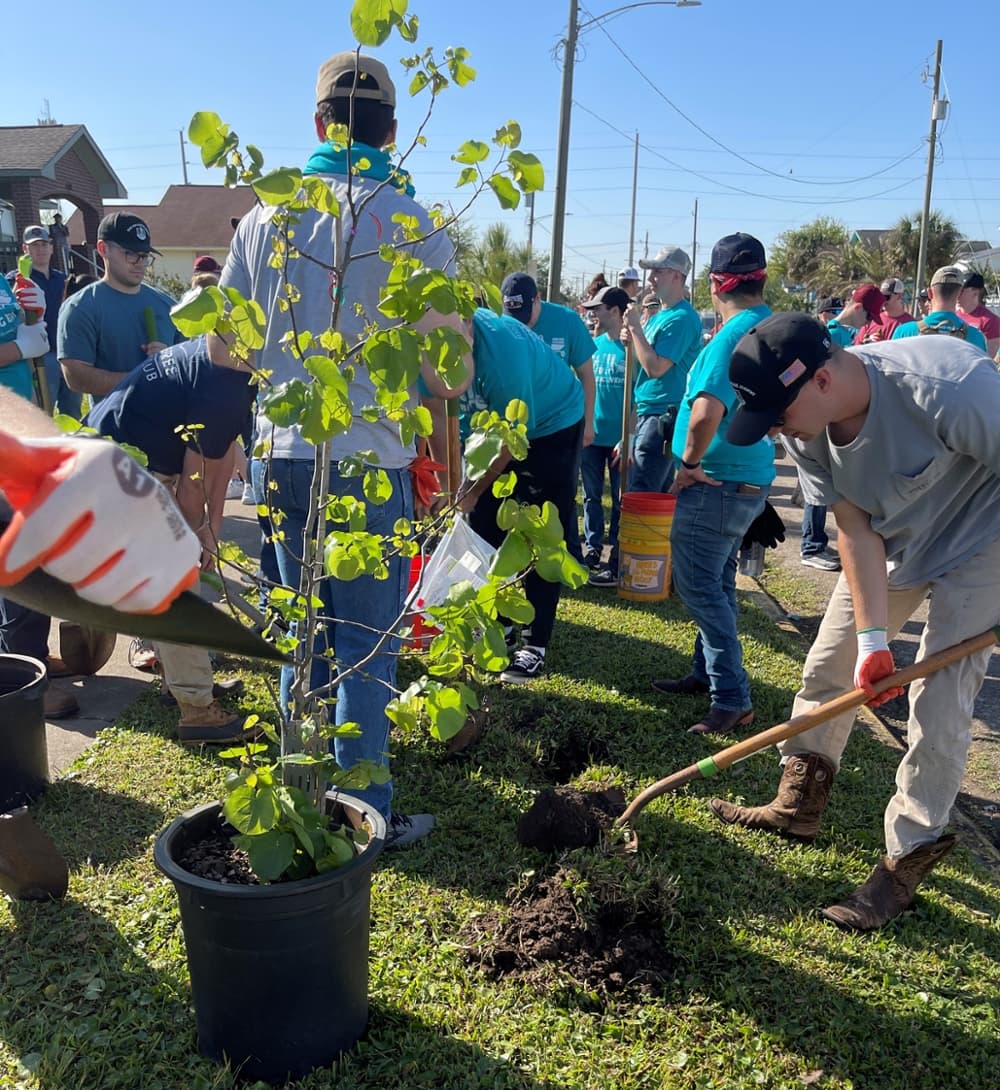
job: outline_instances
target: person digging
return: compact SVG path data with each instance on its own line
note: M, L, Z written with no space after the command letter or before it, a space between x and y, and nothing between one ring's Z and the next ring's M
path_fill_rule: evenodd
M803 714L853 686L867 690L872 708L903 692L893 687L876 697L873 686L895 670L888 642L926 598L930 600L918 657L922 658L998 624L1000 608L995 589L1000 578L1000 441L995 424L1000 410L1000 373L976 348L954 338L915 338L840 348L816 319L796 312L772 315L742 337L732 356L729 376L742 401L726 436L735 445L779 434L798 467L806 501L831 506L837 522L843 570L807 659L792 714ZM885 854L866 883L842 901L821 911L823 916L841 927L864 931L879 929L911 906L918 885L954 847L955 838L944 831L964 774L974 705L991 657L987 648L911 685L907 745L884 818ZM715 797L709 805L720 820L811 842L817 834L854 720L853 710L779 744L783 770L775 799L763 806L745 807Z

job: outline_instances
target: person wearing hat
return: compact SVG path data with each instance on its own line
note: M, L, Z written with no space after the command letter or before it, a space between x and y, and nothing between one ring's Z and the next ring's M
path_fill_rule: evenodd
M89 394L96 401L109 392L129 372L158 351L183 339L169 317L174 302L167 294L143 282L147 268L159 252L152 247L149 227L140 217L124 212L111 212L99 223L97 250L104 264L103 278L73 294L64 304L59 314L57 351L64 378L72 390Z
M626 266L618 272L617 281L617 286L623 290L628 294L630 301L636 299L640 291L640 274L638 269L633 266Z
M618 533L620 517L620 460L625 378L625 349L620 337L625 312L632 300L621 287L607 287L582 305L594 316L598 333L595 343L593 366L596 392L594 414L595 441L583 449L581 468L583 497L584 563L592 569L589 581L593 586L616 587L618 576ZM605 471L609 480L611 492L611 516L608 534L610 553L608 564L603 564L604 526L603 499Z
M661 304L659 310L644 324L633 306L626 311L623 338L632 343L638 367L632 393L634 404L632 466L628 482L629 491L668 492L674 476L674 461L661 426L661 417L675 410L683 395L688 371L701 346L702 322L697 312L685 298L685 281L691 267L690 257L679 247L665 246L653 258L640 260L640 267L650 270L649 285Z
M893 687L876 696L874 685L895 671L889 642L925 600L928 604L918 659L991 629L1000 621L1000 602L994 592L1000 573L1000 376L991 361L969 343L943 336L907 338L841 350L815 320L799 313L776 314L743 337L731 358L730 377L743 402L727 432L731 443L749 444L779 433L801 473L807 500L831 505L837 522L844 569L806 660L792 715L801 715L855 687L865 689L873 707L903 692ZM822 914L840 926L864 931L881 927L911 905L917 886L955 845L945 828L963 777L970 739L973 706L989 665L990 651L984 649L910 686L907 747L896 776L896 790L883 816L886 853L864 886ZM714 798L710 806L721 820L809 841L816 837L854 720L853 709L778 745L784 769L775 799L753 808Z
M64 273L52 267L53 245L48 228L38 225L31 225L23 232L22 251L31 257L31 270L28 277L44 291L46 306L46 322L49 333L49 348L44 355L45 373L48 387L49 403L55 411L80 419L81 395L71 390L63 378L56 351L58 317L65 289L66 277ZM16 270L7 274L8 281L13 284L17 274Z
M381 321L379 305L393 265L376 257L381 246L390 246L420 259L426 267L453 274L453 246L415 199L410 174L392 162L388 148L397 141L396 90L385 65L371 56L345 50L324 61L317 74L313 123L318 142L303 170L308 178L321 180L339 204L339 214L310 208L296 214L295 245L304 252L284 269L272 268L273 245L285 245L284 228L265 206L256 205L238 222L220 281L222 289L232 288L261 305L267 319L263 346L256 355L257 367L271 373L272 384L309 379L304 363L285 349L293 328L321 336L331 322L331 271L341 259L334 251L336 238L351 239L353 255L367 255L341 270L338 330L351 349L365 338L368 324ZM383 639L403 612L410 561L395 554L386 558L386 578L324 579L317 588L328 623L316 631L310 688L336 700L331 712L337 726L350 722L360 725L357 736L338 735L333 744L339 765L346 770L365 760L388 769L389 723L384 710L396 686L396 642ZM387 478L391 491L385 502L366 506L369 533L392 534L399 520L412 519L413 497L408 464L416 458L415 442L401 439L399 426L381 413L374 419L362 410L376 401L367 367L356 367L348 390L354 411L350 429L330 438L329 492L364 502L363 475L345 476L339 462L364 450ZM275 424L260 405L257 418L258 439L269 450L262 470L268 504L282 513L283 542L277 554L283 584L299 587L316 451L295 424ZM393 783L389 777L357 793L387 820L387 848L404 848L430 832L435 822L431 814L405 814L392 807ZM421 377L430 396L452 398L466 389L472 376L471 358L467 358L465 378L448 387L427 360L421 362ZM440 315L432 307L419 322L421 331L441 326L465 335L458 315ZM333 694L330 654L340 667L353 668ZM282 670L281 697L284 707L290 704L292 673ZM283 307L286 282L292 285L298 298L291 308ZM332 125L337 127L339 139L327 139ZM351 211L360 205L365 211L355 220Z
M640 319L643 324L656 313L660 310L660 301L655 292L649 291L642 299L640 310Z
M880 284L879 290L885 299L879 323L863 327L855 343L867 343L877 340L890 340L898 326L914 320L914 316L907 311L905 301L905 284L900 278L889 277Z
M578 455L575 478L579 478L582 449L593 443L595 388L592 360L595 340L579 314L567 307L541 299L534 279L527 272L517 272L508 275L502 282L501 289L505 313L526 325L571 367L582 386L584 399L584 423L581 451ZM574 505L573 513L564 526L567 547L574 558L583 561L577 513Z
M985 281L981 273L972 270L966 275L958 299L957 314L967 323L978 328L987 341L987 354L994 358L1000 346L1000 317L984 305L984 297L986 292Z
M765 248L755 237L742 232L723 237L714 245L709 268L713 308L722 316L723 326L701 350L689 373L676 420L671 450L678 467L672 490L677 496L670 537L673 584L698 628L691 670L685 678L653 680L653 689L667 695L709 694L710 707L702 719L688 729L695 733L727 733L754 720L749 686L736 625L738 609L735 587L738 552L749 527L762 512L775 473L773 441L763 437L750 446L735 446L726 440L726 426L738 402L728 374L730 356L741 335L771 314L762 296L767 276Z
M827 328L832 340L843 347L853 344L857 331L857 327L852 328L842 323L839 316L845 311L844 300L838 296L831 296L821 299L817 305L817 317Z
M935 270L929 288L930 310L924 318L905 323L897 327L893 334L893 340L931 334L945 335L962 340L980 349L983 353L987 353L987 341L981 331L961 318L955 310L967 275L960 266L945 266Z
M880 334L882 309L885 303L885 297L876 285L868 282L854 289L837 319L839 325L854 330L853 344L862 343L862 333L867 339L865 343L883 339Z

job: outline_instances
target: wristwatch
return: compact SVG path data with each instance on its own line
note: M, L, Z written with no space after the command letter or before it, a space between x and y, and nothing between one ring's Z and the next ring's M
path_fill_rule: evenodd
M693 470L697 468L701 465L701 460L696 461L692 463L689 463L681 459L681 464L685 469L689 470Z

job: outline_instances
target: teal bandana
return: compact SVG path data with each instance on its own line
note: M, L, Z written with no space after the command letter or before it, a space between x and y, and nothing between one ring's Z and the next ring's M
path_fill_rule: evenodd
M390 162L388 153L357 141L351 144L351 169L355 174L379 181L388 181L398 190L411 197L416 193L409 172ZM347 148L323 142L311 155L303 171L304 175L327 174L347 175L348 171Z

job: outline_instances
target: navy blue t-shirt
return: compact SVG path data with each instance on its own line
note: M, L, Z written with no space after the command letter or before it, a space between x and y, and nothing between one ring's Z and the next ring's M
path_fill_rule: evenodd
M116 441L131 444L147 454L149 470L169 476L182 472L185 451L189 448L200 450L209 459L221 459L245 426L255 399L257 387L250 385L250 373L215 365L209 360L205 335L158 352L125 376L102 401L91 410L84 423ZM188 424L204 424L187 442L174 429Z

